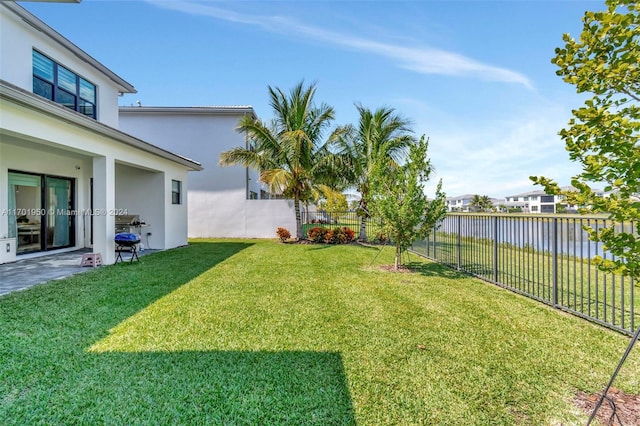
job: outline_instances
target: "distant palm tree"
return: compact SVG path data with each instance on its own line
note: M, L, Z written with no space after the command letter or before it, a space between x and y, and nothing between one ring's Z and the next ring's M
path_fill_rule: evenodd
M332 139L333 145L336 150L336 156L342 159L344 165L342 177L359 192L360 196L358 208L361 219L359 237L360 241L366 241L366 220L369 215L367 206L371 195L371 175L374 169L381 166L396 167L405 157L408 147L415 142L410 126L410 122L399 115L392 108L382 107L373 112L369 109L360 105L356 105L359 115L359 122L357 128L351 125L345 126L335 133Z
M481 198L481 206L483 210L483 211L488 212L492 211L494 208L493 202L492 202L490 197L484 194Z
M305 88L304 82L300 82L290 92L288 96L280 89L269 87L270 105L275 113L270 127L260 120L249 116L244 116L240 121L237 130L247 136L252 141L253 147L237 147L220 154L220 164L224 166L236 164L254 168L260 171L260 180L268 185L271 192L281 194L294 201L296 225L296 237L303 240L300 203L312 200L312 188L315 183L322 183L330 176L327 144L323 140L325 132L334 118L334 109L326 104L315 106L313 100L316 89L314 83Z
M493 203L489 196L485 195L481 196L476 193L472 198L470 202L470 206L472 211L479 212L485 212L493 210Z

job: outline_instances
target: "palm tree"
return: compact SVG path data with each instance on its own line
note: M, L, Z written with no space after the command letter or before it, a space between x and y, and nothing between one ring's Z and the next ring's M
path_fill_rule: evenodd
M269 126L257 118L245 116L240 120L237 130L253 142L251 147L237 147L220 154L220 164L224 166L238 164L260 170L260 180L269 186L269 190L294 200L297 239L303 238L300 210L300 203L312 199L312 185L327 175L327 161L322 158L328 156L327 144L322 141L324 134L334 117L334 109L326 104L315 106L313 100L316 88L314 83L305 88L304 82L299 82L290 92L288 96L280 89L269 86L270 105L274 113L274 118Z
M474 212L487 212L493 210L493 203L489 196L485 195L481 196L476 193L472 198L470 202L470 206Z
M482 207L482 198L479 194L474 194L470 202L470 207L473 212L481 211Z
M488 212L493 211L494 207L493 203L490 197L486 195L483 195L480 200L483 211Z
M371 177L373 170L379 167L396 167L405 157L409 146L415 142L410 126L410 122L396 113L393 108L383 107L379 108L373 112L361 105L356 105L359 115L358 127L346 126L333 134L332 143L337 149L336 155L341 158L346 167L342 170L346 172L344 176L350 185L354 186L360 195L358 210L361 217L361 223L359 237L360 241L366 241L366 219L370 216L367 207L371 194Z

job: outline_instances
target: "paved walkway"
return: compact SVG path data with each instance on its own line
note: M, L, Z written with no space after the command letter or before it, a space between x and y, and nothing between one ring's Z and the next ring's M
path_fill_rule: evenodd
M52 280L61 279L71 275L91 270L94 268L80 266L83 253L91 253L91 249L82 249L69 252L47 255L39 257L19 260L11 263L0 264L0 296L15 291L23 289ZM123 251L122 255L125 261L129 260L132 254ZM158 250L145 250L138 255L144 255Z

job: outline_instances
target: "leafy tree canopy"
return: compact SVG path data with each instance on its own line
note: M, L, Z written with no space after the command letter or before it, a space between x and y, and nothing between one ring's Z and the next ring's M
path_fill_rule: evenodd
M405 164L399 167L392 167L387 163L379 163L373 171L371 182L371 190L372 196L370 200L372 215L381 219L383 232L396 246L395 266L396 270L400 263L401 255L415 240L426 238L446 213L446 195L441 191L442 181L438 183L435 199L429 200L424 191L424 185L429 179L432 169L430 162L427 158L428 142L423 136L417 144L410 145L408 159Z
M583 30L577 41L568 34L563 35L565 46L557 49L552 62L560 68L555 72L566 82L575 85L578 93L589 93L593 96L586 100L583 106L573 111L573 117L559 134L564 141L571 160L582 163L582 172L573 178L571 183L576 190L562 191L553 180L542 177L530 177L533 181L544 186L547 192L566 195L568 203L584 207L581 211L608 212L613 223L627 223L627 227L611 225L598 230L588 229L591 239L603 242L606 249L615 256L615 260L598 259L601 269L617 272L640 279L640 239L637 226L640 222L640 202L637 197L640 192L640 7L636 0L606 0L607 10L599 12L586 12L583 19ZM605 185L605 190L611 194L604 197L597 196L590 187L589 182Z

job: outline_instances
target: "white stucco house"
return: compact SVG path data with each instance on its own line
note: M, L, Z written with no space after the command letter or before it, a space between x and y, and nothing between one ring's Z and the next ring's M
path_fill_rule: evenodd
M510 195L505 197L507 207L517 207L521 208L523 212L536 214L539 213L557 213L557 206L560 205L568 212L577 212L579 206L571 205L566 204L564 195L551 195L542 190L536 190L514 195ZM593 189L596 195L601 196L607 196L601 189ZM564 191L572 191L577 190L573 187L567 186L559 188Z
M256 116L252 106L161 107L155 106L125 106L120 108L120 126L122 130L169 150L178 152L201 161L204 168L202 172L190 174L188 195L189 237L218 237L275 238L277 227L285 227L293 233L295 229L295 218L292 200L276 199L270 195L265 185L260 183L258 171L239 166L220 167L219 162L220 153L238 146L249 146L244 136L236 131L240 118L245 115Z
M470 208L471 202L474 196L473 194L463 194L463 195L452 197L447 197L446 202L447 210L450 212L469 212Z
M187 177L189 172L203 169L199 163L119 130L118 95L135 92L134 87L32 14L13 2L1 1L0 9L0 263L60 251L91 247L95 253L100 253L106 265L115 261L115 225L119 214L137 215L149 225L144 230L148 245L158 250L187 244Z

